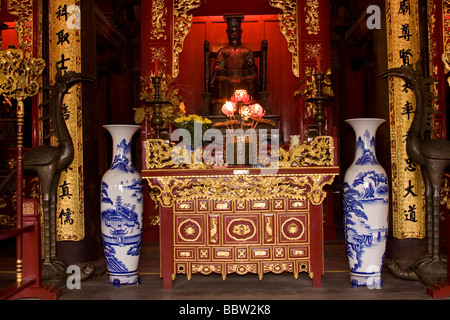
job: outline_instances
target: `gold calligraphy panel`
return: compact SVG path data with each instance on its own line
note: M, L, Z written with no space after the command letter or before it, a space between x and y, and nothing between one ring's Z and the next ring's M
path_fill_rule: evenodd
M419 166L410 160L406 151L406 137L414 116L415 106L415 99L414 92L406 86L402 79L389 77L389 96L392 175L393 236L399 239L412 238L424 238L425 232L424 187ZM386 3L388 51L388 68L396 68L406 63L415 64L420 56L419 21L418 5L417 1L388 1Z
M58 241L66 240L79 241L84 238L84 213L83 158L82 120L81 85L77 84L71 88L64 99L63 106L66 123L74 145L74 159L71 165L62 173L58 187L57 220L57 237ZM69 71L81 72L81 24L80 1L70 0L55 0L49 2L49 73L51 81L55 81L56 65L64 72Z

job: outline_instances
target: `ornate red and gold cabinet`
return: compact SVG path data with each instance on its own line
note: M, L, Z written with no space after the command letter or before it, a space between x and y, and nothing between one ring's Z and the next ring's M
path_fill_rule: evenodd
M176 202L174 213L174 227L176 231L174 261L176 274L185 274L190 278L192 274L199 273L207 275L213 272L221 274L224 280L227 274L234 273L240 274L253 273L262 278L263 274L268 272L281 273L285 271L293 273L297 277L299 272L310 271L309 261L310 243L309 218L306 201L279 198L268 200L241 200L219 201L201 199L189 202ZM200 216L195 212L204 211ZM192 208L191 213L185 208Z
M312 142L306 143L297 149L302 151L294 155L296 150L289 150L290 156L280 157L279 168L237 168L233 167L211 168L195 165L191 167L174 167L167 156L172 150L160 140L147 140L147 168L141 172L153 191L151 195L159 204L160 228L161 272L165 289L170 289L177 274L185 274L189 280L193 274L220 274L225 281L227 274L237 273L241 275L249 273L257 274L261 280L265 273L276 273L291 272L296 279L301 272L307 272L312 279L313 287L320 287L323 273L323 222L322 203L326 196L325 186L332 183L339 170L335 163L333 137L319 137ZM300 165L300 161L290 161L304 156L313 150L318 164Z

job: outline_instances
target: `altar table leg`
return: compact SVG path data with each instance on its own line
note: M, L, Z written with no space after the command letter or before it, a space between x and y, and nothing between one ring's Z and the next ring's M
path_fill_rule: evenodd
M173 250L172 252L173 244L173 211L172 207L166 207L160 206L160 258L161 272L163 279L163 289L172 289L172 285L173 263Z
M314 274L312 281L312 284L313 288L321 288L321 279L322 275L320 274Z
M172 289L172 280L171 275L164 274L163 277L163 287L164 289L168 289L168 290Z
M311 267L313 274L312 284L313 288L321 288L321 278L323 274L323 228L322 209L322 205L310 205L310 218L311 226L310 224L311 240Z

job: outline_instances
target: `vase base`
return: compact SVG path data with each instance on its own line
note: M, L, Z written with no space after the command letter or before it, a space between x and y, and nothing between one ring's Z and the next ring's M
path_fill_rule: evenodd
M380 274L374 274L360 275L350 274L350 281L352 288L357 288L363 286L367 287L369 289L381 289L383 282L381 278Z
M110 273L109 278L109 282L114 285L112 286L115 288L119 287L122 285L126 285L141 284L141 279L138 273L130 274L122 275L124 274L114 274Z

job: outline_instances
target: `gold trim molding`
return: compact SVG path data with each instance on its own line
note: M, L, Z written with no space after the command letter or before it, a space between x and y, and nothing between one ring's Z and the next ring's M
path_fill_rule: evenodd
M282 198L305 201L309 200L312 205L320 205L326 197L326 193L322 189L327 185L332 184L334 177L338 174L314 174L303 173L299 174L250 175L223 175L201 176L190 176L180 177L162 176L153 178L145 177L148 181L150 187L159 191L153 195L155 200L164 207L172 207L175 201L179 201L183 202L200 199L223 201L238 200L254 200Z

